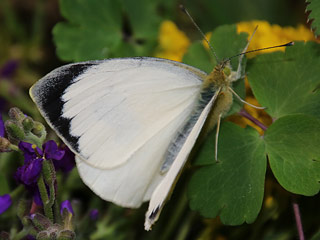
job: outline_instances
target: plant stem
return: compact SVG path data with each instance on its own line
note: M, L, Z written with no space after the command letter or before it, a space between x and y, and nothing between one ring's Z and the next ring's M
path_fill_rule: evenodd
M259 127L264 131L267 130L267 126L266 126L261 122L257 119L255 118L243 109L238 113L242 116L246 118L255 124Z
M168 222L166 229L164 230L160 239L169 239L172 234L172 233L176 231L178 225L180 224L181 218L184 212L188 205L188 201L186 196L182 193L180 198L179 199L176 204L176 207L169 221Z
M19 199L21 194L23 193L24 189L23 185L19 185L18 187L13 190L10 194L11 198L14 199Z
M41 174L38 180L38 186L41 198L43 204L44 210L46 217L48 217L53 223L53 213L52 208L50 204L50 200L49 200L47 191L43 177L43 175Z
M299 236L299 240L303 240L305 239L304 236L302 223L301 218L299 207L299 206L294 200L293 205L293 209L295 217L297 228Z

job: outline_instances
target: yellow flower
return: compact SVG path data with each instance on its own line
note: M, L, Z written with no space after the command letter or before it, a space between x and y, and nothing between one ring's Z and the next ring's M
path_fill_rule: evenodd
M159 37L159 48L155 55L157 57L169 59L177 61L181 61L183 56L185 53L190 44L190 41L184 32L180 31L174 23L170 21L165 21L161 24L160 28Z
M284 27L277 25L270 25L267 21L263 21L255 20L256 21L241 22L237 24L237 29L238 33L245 32L249 34L249 36L252 34L256 26L258 26L258 28L251 42L250 42L248 50L252 50L261 48L283 44L292 41L314 41L316 40L312 32L305 26L300 24L295 28L290 26ZM286 48L277 48L275 49L271 49L263 51L260 51L248 54L247 57L251 58L258 54L261 54L269 52L278 51L284 51Z
M282 27L278 25L271 25L265 21L251 21L247 22L241 22L237 24L237 29L238 33L245 32L249 34L248 38L250 37L254 30L256 26L259 26L252 40L249 45L248 50L252 50L261 48L283 44L292 41L316 41L316 40L312 32L308 28L303 25L298 25L296 28L288 26L289 27ZM252 116L257 119L261 122L266 126L272 125L272 119L264 110L260 110L256 109L244 104L244 109ZM263 132L264 131L247 119L242 117L235 117L235 116L229 119L244 127L247 125L254 127L262 136ZM254 105L259 106L257 100L253 96L248 81L246 81L246 101ZM280 51L284 51L286 48L277 48L263 51L254 52L246 55L247 57L251 58L259 54L263 54L267 52Z

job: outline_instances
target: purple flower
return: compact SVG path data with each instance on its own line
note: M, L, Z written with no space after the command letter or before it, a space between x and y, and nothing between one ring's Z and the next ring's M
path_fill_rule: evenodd
M65 153L65 151L63 150L59 150L57 145L55 141L51 140L48 140L43 146L45 159L57 160L61 160L63 157Z
M90 218L90 219L94 221L98 219L99 214L98 209L92 209L89 214Z
M58 148L57 144L54 141L50 140L43 145L45 159L51 159L54 165L56 171L60 170L64 172L69 172L75 165L74 154L67 146L63 145L63 146Z
M37 147L34 149L30 143L20 141L19 147L22 151L24 155L24 165L18 168L16 175L16 179L20 182L28 186L29 186L36 182L41 172L42 166L42 161L45 159L51 159L54 161L58 161L62 159L65 153L65 150L59 150L56 143L52 140L46 142L43 146L44 151Z
M36 159L40 156L42 158L43 153L41 149L37 147L36 146L36 151L33 147L32 149L32 144L30 143L20 141L18 145L19 149L22 150L22 151L24 155L24 162L25 164Z
M61 170L63 172L69 172L75 165L74 153L66 146L65 145L60 148L60 149L64 151L65 153L62 159L60 160L53 160L53 163L55 167L56 171L59 170Z
M11 196L9 194L5 194L5 195L0 196L0 214L2 214L4 212L11 206L12 202Z
M42 163L43 159L42 158L38 158L31 161L30 161L17 169L16 174L16 179L20 182L24 184L29 186L37 182L37 180L41 172L42 168Z
M21 141L18 146L19 146L20 150L22 150L24 154L24 165L18 168L15 174L15 178L16 178L18 182L22 183L27 186L30 186L36 183L39 176L41 172L42 166L42 161L45 160L41 157L42 153L41 149L37 148L36 149L32 148L32 144L25 142Z
M65 208L69 213L71 213L73 216L74 214L74 212L72 208L71 204L69 200L66 200L62 202L60 206L60 214L63 215L63 212Z
M0 113L0 137L4 137L5 133L5 129L3 119L2 120L2 116Z
M4 78L8 78L12 77L12 76L15 72L18 66L18 61L16 60L9 60L0 70L0 77Z

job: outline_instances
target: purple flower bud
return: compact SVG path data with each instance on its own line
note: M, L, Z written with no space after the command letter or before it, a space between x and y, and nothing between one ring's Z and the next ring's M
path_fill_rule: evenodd
M60 206L60 214L63 215L63 212L65 208L69 213L71 213L73 216L74 214L74 212L72 208L71 204L69 200L66 200L62 202Z
M4 124L1 113L0 115L0 137L4 137L5 133L5 128Z
M94 221L98 219L99 214L98 209L92 209L89 214L89 215L92 221L93 220Z
M9 194L5 194L1 196L0 197L0 214L2 214L4 212L11 206L12 202L11 196Z
M12 77L12 76L16 70L18 66L18 61L16 60L9 60L0 70L0 77L4 78L8 78Z
M28 240L36 240L36 238L35 237L31 235L28 235L23 239Z

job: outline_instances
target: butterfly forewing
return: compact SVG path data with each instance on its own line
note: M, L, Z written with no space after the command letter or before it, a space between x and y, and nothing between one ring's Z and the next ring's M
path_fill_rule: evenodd
M170 142L190 116L199 97L201 84L206 74L199 70L183 64L167 60L152 58L130 58L126 59L115 59L72 64L60 68L50 73L38 82L31 90L32 97L38 106L43 116L72 150L78 155L77 162L79 172L84 182L98 195L107 200L112 201L123 206L136 207L143 201L149 200L154 188L163 177L160 172Z

